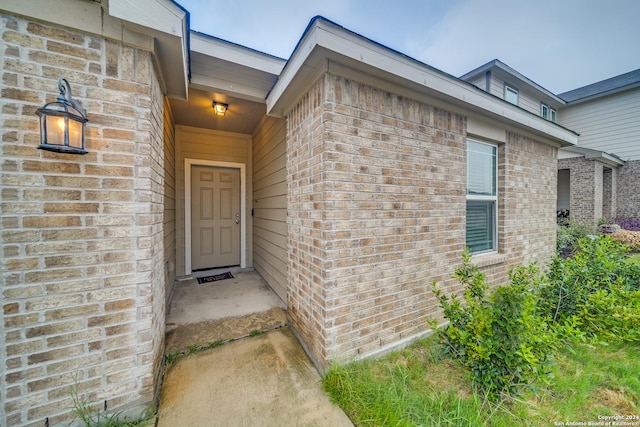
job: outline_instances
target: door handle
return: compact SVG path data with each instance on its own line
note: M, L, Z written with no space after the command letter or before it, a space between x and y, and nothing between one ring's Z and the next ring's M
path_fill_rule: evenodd
M235 215L235 223L238 224L239 224L240 220L239 215L237 212Z

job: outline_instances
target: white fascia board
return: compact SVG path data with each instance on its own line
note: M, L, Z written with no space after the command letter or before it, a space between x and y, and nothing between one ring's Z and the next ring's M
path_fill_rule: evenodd
M189 40L188 13L170 0L109 0L109 15L122 21L125 28L131 31L151 36L154 40L154 50L167 96L179 99L186 100L188 96L189 52L188 46Z
M585 155L585 159L593 159L598 160L603 163L614 167L623 166L625 163L625 161L621 159L611 155L605 152L598 152L594 153L590 153Z
M276 57L220 39L191 31L191 51L237 64L241 66L258 70L276 76L280 74L287 60Z
M300 75L304 72L308 75L310 70L309 63L313 52L319 44L318 37L319 28L316 21L315 28L305 33L290 58L287 62L274 86L267 97L267 113L283 118L287 111L302 93L298 95L296 90L291 89L300 89L300 87L294 87L294 83L299 83L295 86L300 86L313 83L310 79L306 79ZM318 64L314 64L318 68Z
M599 159L599 160L608 165L614 167L624 166L626 162L624 160L603 152Z
M617 167L625 165L626 162L618 157L609 153L592 149L574 146L561 149L558 154L558 158L584 157L586 159L593 160L597 160L611 167Z
M109 15L137 25L148 28L154 31L161 32L180 38L186 38L184 23L186 13L170 0L109 0Z
M305 87L313 83L309 77L313 71L317 74L322 66L332 60L387 81L405 87L409 86L418 94L437 97L444 101L501 121L507 121L512 124L555 141L564 146L577 144L577 134L510 104L467 83L351 32L325 20L317 20L303 37L267 98L267 113L283 117L301 95Z

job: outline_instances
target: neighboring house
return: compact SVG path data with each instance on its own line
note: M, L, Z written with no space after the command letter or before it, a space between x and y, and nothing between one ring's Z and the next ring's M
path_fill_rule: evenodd
M569 175L569 179L559 182L559 191L567 192L567 180L570 196L569 207L572 217L594 221L619 217L640 219L640 193L637 188L640 181L640 69L558 95L567 103L561 112L561 124L580 133L578 147L560 151L558 166L560 174Z
M539 115L577 132L579 137L577 146L561 148L558 157L558 212L570 212L570 217L592 222L619 217L640 218L640 194L637 190L637 184L640 180L640 91L640 69L557 95L553 94L498 60L494 60L466 74L461 78L534 114Z
M2 163L1 167L2 271L0 425L56 425L71 418L69 389L75 385L81 396L119 410L138 411L156 400L163 373L165 311L176 277L190 275L193 269L230 264L255 269L286 303L289 324L320 371L331 362L382 354L428 333L427 317L442 317L430 285L435 280L452 293L462 291L451 275L467 245L474 251L473 260L494 284L506 281L509 268L527 262L547 263L555 252L556 161L558 149L576 144L577 134L453 77L319 17L312 20L288 61L188 30L188 12L170 0L58 0L54 10L49 0L14 2L0 1ZM74 96L87 109L86 156L42 151L36 110L57 97L56 81L63 75L70 81ZM221 201L225 214L209 220L206 214L214 199ZM215 116L212 102L228 104L226 116Z

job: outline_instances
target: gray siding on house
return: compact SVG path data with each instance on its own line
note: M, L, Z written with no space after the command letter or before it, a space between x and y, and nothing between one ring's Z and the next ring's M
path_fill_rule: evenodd
M580 137L579 146L615 154L624 160L640 160L640 87L630 91L569 106L562 110L562 114L559 121L562 125L579 133Z
M286 174L286 129L284 120L266 117L258 127L253 137L253 223L253 247L254 267L283 301L287 302L287 216L286 195L287 191Z
M518 84L506 81L497 73L492 73L491 88L490 93L504 100L505 83L509 86L518 90L518 95L519 101L518 106L536 115L540 115L540 105L541 101L535 96L524 89L522 84Z
M486 91L486 74L485 76L484 74L479 76L474 79L467 81L470 83L481 89Z

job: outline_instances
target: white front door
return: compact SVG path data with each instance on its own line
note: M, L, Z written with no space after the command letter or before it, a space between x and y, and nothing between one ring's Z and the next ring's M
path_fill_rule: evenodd
M191 204L191 244L192 266L193 270L240 265L240 222L242 216L240 210L240 169L230 168L192 165L191 170Z

